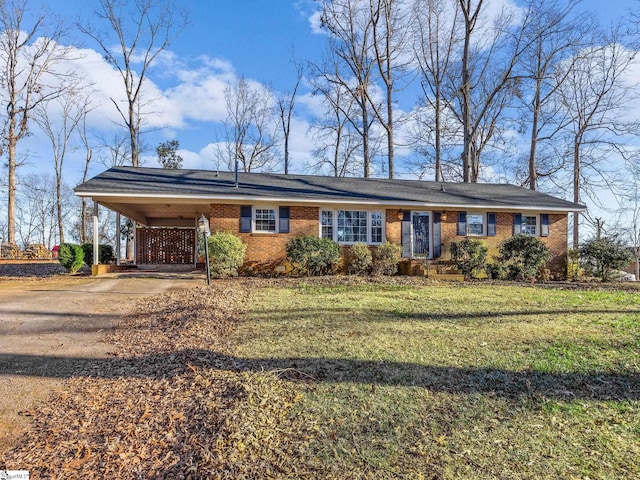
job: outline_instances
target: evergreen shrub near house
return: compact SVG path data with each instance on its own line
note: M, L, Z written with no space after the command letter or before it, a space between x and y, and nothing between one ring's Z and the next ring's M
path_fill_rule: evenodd
M239 237L227 232L217 232L208 237L208 245L211 276L218 278L234 277L238 275L238 270L243 264L246 251L246 246Z
M538 271L546 262L550 256L547 246L541 241L535 237L529 235L519 234L507 239L500 243L499 248L500 255L499 259L504 265L508 272L507 277L512 280L527 280L536 277Z
M501 280L505 278L507 273L502 263L498 262L488 262L485 267L485 271L489 279L497 280Z
M108 264L114 260L114 250L111 245L103 244L98 245L98 262L104 265ZM81 245L84 255L84 260L87 265L91 265L93 261L93 243L85 243Z
M341 248L337 243L330 239L317 237L312 235L307 235L293 238L287 242L286 249L286 254L289 261L293 264L297 265L297 269L302 273L309 275L322 275L333 273L334 266L337 264L341 257Z
M605 237L600 239L595 238L588 241L579 249L581 265L587 273L599 278L603 281L611 281L618 272L630 264L634 258L630 250L618 239Z
M80 245L68 243L63 243L59 245L58 258L60 264L71 273L75 273L83 266L84 260L84 253Z
M358 275L366 275L370 273L373 261L373 257L370 249L365 243L355 243L350 247L349 252L350 265L352 268L354 273Z
M488 249L483 240L466 238L458 242L452 242L450 250L451 254L451 259L455 262L457 267L462 271L466 279L470 279L475 269L485 269L488 251Z
M390 276L396 274L398 270L398 265L401 258L402 250L400 245L386 241L379 245L378 245L374 252L373 256L372 275L386 275Z

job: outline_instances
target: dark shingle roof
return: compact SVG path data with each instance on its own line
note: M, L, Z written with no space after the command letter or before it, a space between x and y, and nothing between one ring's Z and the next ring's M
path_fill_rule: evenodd
M354 203L394 205L481 208L533 208L560 211L584 211L584 206L542 193L507 184L465 183L446 183L425 181L370 178L340 178L323 176L291 175L264 173L239 173L239 187L235 188L234 173L199 170L172 170L157 168L125 167L114 167L100 174L75 188L76 194L89 197L106 196L124 196L142 198L196 198L216 200L228 199L250 201L278 201L328 203Z

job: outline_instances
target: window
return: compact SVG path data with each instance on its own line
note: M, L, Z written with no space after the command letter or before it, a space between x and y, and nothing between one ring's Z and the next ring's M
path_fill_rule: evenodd
M352 210L320 210L320 234L322 238L329 238L339 243L382 243L384 240L384 226L383 213L380 211Z
M484 218L483 214L472 214L468 213L466 217L467 221L466 232L467 235L473 235L480 236L484 234Z
M343 243L367 242L367 211L357 211L339 210L337 213L337 241Z
M382 229L383 231L382 212L371 212L371 243L383 243L383 234Z
M537 216L527 216L523 215L521 225L521 233L527 235L531 235L535 236L536 234Z
M470 213L463 211L458 212L457 235L462 236L496 236L496 230L497 214L494 212L480 213Z
M321 237L326 238L333 239L333 220L334 216L332 211L323 210L321 213Z
M276 213L275 209L267 208L255 208L254 213L254 219L255 225L254 230L258 232L276 232Z

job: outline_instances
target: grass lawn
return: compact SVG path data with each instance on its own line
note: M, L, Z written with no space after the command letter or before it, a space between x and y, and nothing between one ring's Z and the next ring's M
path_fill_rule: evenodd
M640 478L640 291L566 290L536 287L500 285L399 285L368 283L325 285L305 281L254 289L248 312L232 336L234 354L280 374L281 381L303 393L290 414L301 422L313 423L316 433L300 456L300 462L310 463L327 478L412 478L607 479Z

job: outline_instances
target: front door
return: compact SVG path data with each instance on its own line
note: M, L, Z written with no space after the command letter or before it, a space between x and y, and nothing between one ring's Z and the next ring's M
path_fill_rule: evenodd
M412 212L412 258L429 258L430 254L430 238L429 225L430 219L429 212Z

